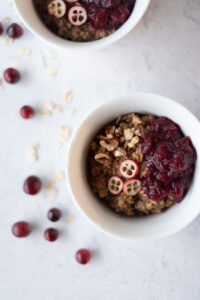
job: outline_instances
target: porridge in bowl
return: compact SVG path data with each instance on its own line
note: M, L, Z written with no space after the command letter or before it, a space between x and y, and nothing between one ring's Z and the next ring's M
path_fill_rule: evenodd
M96 135L91 143L87 161L88 177L89 184L94 194L109 207L117 213L129 216L142 216L156 213L160 213L173 205L182 201L188 190L192 181L197 155L192 143L191 139L183 134L179 125L166 117L159 117L152 115L144 115L136 113L132 113L121 116L109 124L105 125Z
M136 0L83 0L79 1L73 0L33 0L34 5L43 23L52 31L57 35L68 40L80 42L85 42L97 40L106 37L114 32L127 21L134 8Z

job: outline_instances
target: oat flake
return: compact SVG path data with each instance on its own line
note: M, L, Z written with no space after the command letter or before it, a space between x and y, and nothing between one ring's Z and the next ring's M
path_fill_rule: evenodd
M57 74L57 69L56 71L55 67L51 66L48 66L47 69L48 74L51 76L56 76Z

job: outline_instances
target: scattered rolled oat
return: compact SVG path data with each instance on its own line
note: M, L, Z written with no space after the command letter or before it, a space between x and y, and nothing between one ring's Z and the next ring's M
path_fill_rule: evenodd
M56 112L62 112L63 108L62 110L62 106L58 105L54 105L53 108Z
M53 187L52 189L50 189L49 195L49 199L52 200L54 200L56 197L57 192L56 191Z
M61 128L59 136L64 140L67 140L69 136L70 132L70 129L65 125L64 124Z
M66 221L68 222L72 221L73 218L74 220L74 215L70 215L66 217Z
M27 155L27 158L29 162L34 162L38 159L37 152L38 148L38 144L35 144L28 147Z
M56 57L55 53L51 50L46 50L46 53L49 58L53 59L57 58Z
M2 45L7 45L12 43L13 41L13 39L8 36L6 36L2 41Z
M46 117L51 115L51 111L49 110L40 110L40 115Z
M4 21L2 22L8 23L12 20L8 17L4 17L2 20Z
M54 104L53 103L49 101L45 101L44 103L44 107L51 110L54 108Z
M57 69L56 71L55 67L51 66L48 66L47 69L48 74L51 76L56 76L57 74Z
M0 81L0 89L1 91L4 87L3 86L3 82L1 78Z
M64 174L63 171L59 171L54 177L53 179L56 183L57 182L64 178Z
M52 181L48 182L46 185L46 189L52 189L54 184Z
M54 145L54 146L56 150L60 150L61 146L62 148L62 143L59 141L57 141Z
M67 114L71 116L75 114L76 113L76 109L74 108L73 108L69 110L68 109Z
M24 48L26 47L22 48L21 49L21 53L27 56L28 57L30 57L31 53L31 50L28 48Z
M18 61L21 57L21 54L16 54L16 56L15 54L13 58Z
M68 89L65 95L65 101L67 102L71 102L72 100L72 94L70 90Z

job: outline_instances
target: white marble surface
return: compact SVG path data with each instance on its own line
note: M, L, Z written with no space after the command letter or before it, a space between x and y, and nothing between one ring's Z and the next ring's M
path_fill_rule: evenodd
M0 167L1 188L0 193L1 204L0 217L0 300L85 300L111 299L158 300L200 300L200 218L198 218L185 230L167 239L145 243L123 242L106 236L93 229L79 213L70 198L64 181L58 184L58 195L56 200L50 201L45 190L35 197L26 196L22 190L22 184L25 177L30 174L37 174L47 181L53 177L57 171L64 169L64 158L68 143L58 152L51 146L56 142L60 126L67 123L73 131L84 116L97 105L113 97L139 91L150 91L166 95L184 104L200 118L200 71L200 0L152 0L150 7L142 22L123 40L111 47L102 51L82 54L62 53L52 49L57 55L56 59L49 59L44 52L50 47L39 41L26 30L23 38L8 46L0 46L0 75L6 67L15 66L22 72L22 81L14 86L5 85L4 90L0 91L0 134L1 138ZM63 232L58 241L51 244L43 240L43 230L50 225L46 217L46 212L52 205L62 207L65 215L75 214L74 220L68 224L64 219L54 225ZM24 121L19 116L18 109L25 104L30 104L39 109L47 99L64 106L65 112L48 118L37 117L29 121ZM13 237L10 231L12 223L24 218L36 225L33 233L26 239L19 240ZM75 251L81 247L88 247L94 252L91 262L85 266L78 265L74 258ZM39 143L39 161L31 164L26 159L26 147L34 143ZM14 21L19 20L6 0L0 2L0 19L8 15ZM29 47L32 51L30 59L23 57L18 61L12 58L19 52L21 47ZM73 92L73 101L69 104L64 103L64 93L69 86ZM49 65L55 66L58 72L57 77L50 77L45 69ZM77 108L77 114L72 117L67 116L66 110L73 107Z

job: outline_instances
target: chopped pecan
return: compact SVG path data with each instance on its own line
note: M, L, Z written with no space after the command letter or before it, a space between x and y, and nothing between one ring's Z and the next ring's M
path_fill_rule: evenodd
M139 126L135 126L134 130L134 134L137 136L139 136L143 138L145 138L147 134L147 130L141 125L137 125Z
M127 114L119 117L116 121L116 125L117 124L122 121L127 121L128 122L132 120L134 114L132 112L131 114Z
M136 125L142 124L142 122L141 118L138 118L140 117L136 114L133 114L132 121L133 124Z
M105 166L109 168L112 166L112 161L113 161L111 156L108 154L102 153L97 154L95 156L95 160Z
M119 126L121 126L119 127L123 129L123 130L128 128L128 126L129 128L128 123L124 122L120 122Z
M115 129L115 133L116 137L122 136L123 132L122 128L119 127Z
M125 129L124 132L125 140L129 141L130 140L133 138L133 129L129 128Z
M106 126L105 131L106 137L109 139L113 139L115 136L115 128L117 127L110 125L108 126Z
M134 148L137 143L139 143L140 140L138 136L134 136L128 144L129 148Z
M113 151L118 147L119 143L118 139L107 139L109 140L104 141L106 140L101 140L100 143L100 145L106 149L108 151Z
M126 152L125 149L124 149L120 147L118 147L113 153L113 154L115 157L126 156Z

